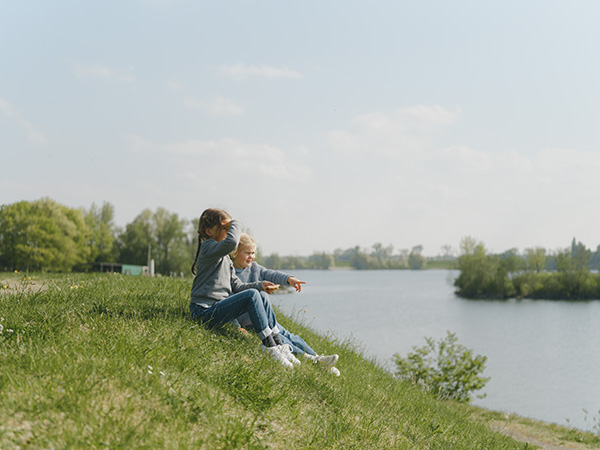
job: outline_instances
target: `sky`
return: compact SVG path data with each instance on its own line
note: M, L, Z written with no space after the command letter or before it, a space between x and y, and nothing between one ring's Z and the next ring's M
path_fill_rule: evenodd
M554 250L568 247L573 237L594 250L600 243L600 26L600 3L594 0L416 1L351 0L289 1L108 0L99 2L29 0L3 3L0 20L0 205L48 197L66 206L87 208L107 202L115 207L115 223L122 228L145 209L164 208L189 221L195 220L208 206L225 209L256 237L264 254L305 255L379 243L399 250L421 245L426 256L440 255L445 245L457 252L463 237L474 237L493 252L538 247Z

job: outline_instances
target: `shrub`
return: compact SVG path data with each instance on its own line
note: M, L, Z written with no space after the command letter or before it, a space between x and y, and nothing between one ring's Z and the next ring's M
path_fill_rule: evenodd
M431 338L426 338L427 345L420 348L413 347L414 352L403 358L396 354L394 358L397 369L396 374L399 378L408 380L420 386L423 390L428 391L442 398L452 399L464 402L470 401L472 392L483 388L489 379L480 375L484 370L487 357L480 355L474 355L471 350L458 343L458 339L455 334L448 331L445 339L441 339L437 343Z

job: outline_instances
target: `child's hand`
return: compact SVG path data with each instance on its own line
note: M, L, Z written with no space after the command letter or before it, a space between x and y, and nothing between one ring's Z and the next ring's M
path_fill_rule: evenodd
M291 276L287 279L287 283L295 288L297 292L301 292L302 285L307 283L301 281L298 279L292 276Z
M272 294L275 290L279 289L280 285L273 284L272 282L267 281L263 281L262 284L263 291L264 291L268 294Z
M246 335L248 335L249 334L247 330L245 328L241 327L239 328L238 329L238 330L241 334Z
M229 231L230 227L231 227L232 219L226 219L221 222L221 228L225 230Z

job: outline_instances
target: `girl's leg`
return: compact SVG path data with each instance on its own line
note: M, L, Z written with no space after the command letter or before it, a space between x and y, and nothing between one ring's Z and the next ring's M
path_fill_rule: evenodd
M261 291L260 293L263 306L265 310L267 317L269 326L273 332L273 337L275 341L278 345L282 345L284 343L281 338L280 335L279 325L278 325L269 297L267 293Z
M232 295L227 298L216 303L209 308L201 312L198 318L212 328L224 325L226 323L247 312L249 314L252 325L259 338L263 341L271 335L272 331L268 324L268 319L263 306L260 294L256 289L250 289Z
M314 356L318 354L299 336L291 333L280 324L278 324L280 335L284 343L291 345L292 349L295 354L301 355L306 354Z
M209 308L194 315L201 321L205 323L211 328L219 326L231 321L244 313L248 313L254 329L264 345L266 353L275 360L286 367L291 368L293 367L292 363L284 356L280 348L276 344L273 338L273 334L271 329L268 325L268 321L259 292L255 289L250 289L233 295L216 303ZM191 311L194 314L196 310Z

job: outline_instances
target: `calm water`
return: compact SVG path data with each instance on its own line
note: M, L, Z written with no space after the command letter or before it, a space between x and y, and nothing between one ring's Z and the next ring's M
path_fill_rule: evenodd
M392 356L396 353L406 356L414 346L424 346L424 337L444 338L448 330L456 333L460 343L488 357L484 375L492 378L481 392L488 395L483 399L474 399L472 403L494 410L512 412L528 417L588 429L594 426L593 418L599 419L600 401L600 301L575 303L552 301L471 301L454 296L452 282L459 272L448 271L295 271L295 275L307 283L301 294L273 295L274 302L286 313L299 318L318 331L357 342L366 355L373 356L384 366L393 371ZM590 413L586 421L583 408Z

